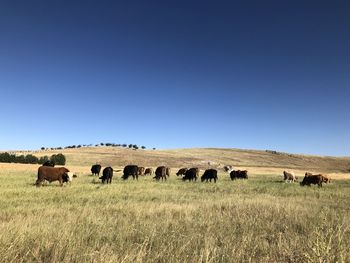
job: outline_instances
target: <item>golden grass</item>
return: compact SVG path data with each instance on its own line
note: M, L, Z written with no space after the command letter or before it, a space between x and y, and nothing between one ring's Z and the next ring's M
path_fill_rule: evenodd
M97 178L90 175L90 165L77 165L72 161L66 166L79 174L70 186L59 187L57 181L37 189L34 185L38 165L0 164L0 262L350 262L350 223L348 219L350 215L350 181L338 180L321 188L315 187L301 187L297 184L283 183L280 174L281 168L250 167L250 180L232 182L225 173L220 172L218 183L182 182L173 174L167 182L154 182L151 177L143 177L138 181L124 181L120 179L120 172L116 174L111 185L102 185Z

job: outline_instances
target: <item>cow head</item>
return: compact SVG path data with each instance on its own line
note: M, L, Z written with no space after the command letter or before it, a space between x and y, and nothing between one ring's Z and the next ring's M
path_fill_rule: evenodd
M70 172L65 172L62 177L64 183L67 183L71 181L71 179L68 173Z

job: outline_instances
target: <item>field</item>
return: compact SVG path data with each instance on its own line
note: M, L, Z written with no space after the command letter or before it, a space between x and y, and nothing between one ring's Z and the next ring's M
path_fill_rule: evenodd
M301 187L296 183L289 184L282 182L281 169L266 158L260 157L265 163L250 159L241 158L240 167L249 169L250 180L232 182L221 169L218 183L183 182L176 177L175 172L180 154L176 151L171 158L161 151L145 151L143 160L141 154L130 150L130 154L140 154L138 162L145 166L148 160L155 167L156 157L173 166L171 178L165 182L154 182L151 177L142 177L137 181L120 179L121 173L116 173L111 185L102 185L97 178L89 174L91 162L100 161L106 166L108 162L116 169L120 169L128 157L125 153L123 159L107 150L103 153L103 149L67 152L67 167L79 175L71 184L60 188L56 182L37 188L33 185L36 179L37 165L0 164L0 262L350 262L350 183L347 171L348 158L332 158L322 161L339 164L339 166L320 165L322 171L329 171L335 180L321 188L315 187ZM228 160L214 159L209 150L202 158L198 153L192 155L184 153L185 161L193 158L194 165L198 160L204 169L208 162L218 166ZM304 168L297 162L286 164L300 175L306 170L317 170L316 163L305 161L311 165ZM300 157L318 159L323 157ZM93 160L97 155L100 160Z

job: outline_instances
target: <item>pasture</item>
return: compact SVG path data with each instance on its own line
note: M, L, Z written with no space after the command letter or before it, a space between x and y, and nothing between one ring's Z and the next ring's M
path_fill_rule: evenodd
M218 183L183 182L176 177L174 167L170 179L165 182L155 182L150 176L142 177L137 181L120 179L122 173L115 173L112 185L102 185L97 178L89 175L90 166L65 166L79 174L71 184L59 187L57 181L37 189L34 185L38 165L0 164L0 262L7 262L350 262L350 180L337 179L321 188L315 187L300 187L298 183L284 183L278 173L261 173L257 170L250 174L249 180L231 181L228 175L220 170Z

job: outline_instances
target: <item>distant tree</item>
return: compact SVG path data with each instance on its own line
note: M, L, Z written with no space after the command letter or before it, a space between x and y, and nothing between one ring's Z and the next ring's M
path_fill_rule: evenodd
M45 147L41 147L41 150L45 150L46 148Z
M101 146L104 146L104 143L100 143Z
M146 147L145 146L141 146L142 149L146 149Z
M153 150L156 150L156 148L153 148Z
M137 145L133 145L133 147L136 151L139 147Z
M129 144L128 147L131 148L134 146L131 144Z
M60 153L56 155L55 154L50 157L50 161L54 162L57 165L65 165L66 161L66 157L62 154Z
M24 163L35 164L37 164L39 160L37 157L31 154L29 154L25 156L24 159Z
M40 157L38 162L39 164L43 164L47 161L49 161L49 157L47 156L43 156L41 157Z
M122 148L123 146L124 148L127 147L127 144L122 144Z
M82 146L81 145L77 145L77 148L81 148Z
M61 150L62 150L62 147L59 147L56 149Z

